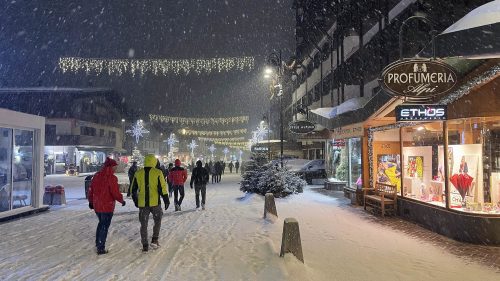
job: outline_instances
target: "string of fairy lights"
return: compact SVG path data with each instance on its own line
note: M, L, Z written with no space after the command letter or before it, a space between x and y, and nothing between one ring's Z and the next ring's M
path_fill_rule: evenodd
M203 118L183 117L171 116L163 115L149 114L150 121L155 122L160 122L173 124L177 124L186 126L193 125L223 125L240 124L244 124L249 122L249 116L220 117L218 118Z
M178 75L195 73L199 75L203 73L208 74L215 72L244 71L250 71L254 69L255 65L255 61L254 57L243 56L243 57L183 59L108 59L92 58L70 57L60 57L58 65L63 73L78 73L83 72L87 74L95 74L99 75L104 74L120 76L127 73L133 76L139 75L152 74L157 76Z
M193 136L210 137L227 136L231 136L242 135L247 133L247 129L245 128L243 129L228 130L220 131L208 131L196 130L184 129L182 130L182 134L188 136Z

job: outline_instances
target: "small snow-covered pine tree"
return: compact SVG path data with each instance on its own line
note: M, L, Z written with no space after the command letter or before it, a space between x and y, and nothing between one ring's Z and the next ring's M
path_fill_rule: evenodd
M294 193L298 193L303 192L303 188L307 183L294 173L289 171L285 168L280 168L271 164L259 164L259 161L254 159L247 164L247 169L243 175L243 179L240 185L240 190L246 192L257 193L263 195L267 193L273 193L275 197L284 197Z
M341 150L340 161L339 165L336 170L336 179L340 180L341 181L346 181L348 176L348 165L349 167L348 160L348 154L347 147L345 147Z
M137 147L133 147L135 148L132 151L132 161L130 162L137 161L137 166L143 166L144 162L144 156L141 154L140 150L137 149Z

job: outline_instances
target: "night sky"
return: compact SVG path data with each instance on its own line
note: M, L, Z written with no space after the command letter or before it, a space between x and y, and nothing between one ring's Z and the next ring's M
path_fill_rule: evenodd
M104 1L90 0L81 1L55 0L27 1L0 1L0 87L109 87L119 92L129 107L133 107L145 116L150 113L198 117L215 116L249 115L254 119L260 118L267 108L266 93L267 86L262 74L266 55L274 50L284 49L286 58L294 52L294 12L291 7L292 0L188 0L179 1L159 0L108 0ZM252 56L256 57L256 69L252 71L196 75L196 74L163 77L151 75L132 77L129 73L122 76L76 74L70 73L63 74L57 66L59 57L130 58L131 53L135 59L168 59Z

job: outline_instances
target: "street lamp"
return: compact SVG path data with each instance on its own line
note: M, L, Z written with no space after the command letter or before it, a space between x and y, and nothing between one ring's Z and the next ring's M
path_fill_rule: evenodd
M281 49L278 53L274 52L269 55L267 61L270 66L275 67L277 71L276 76L277 84L273 87L278 90L278 94L280 106L280 164L283 169L283 130L284 132L283 123L283 107L282 98L283 92L281 79L283 74L283 63L281 53Z

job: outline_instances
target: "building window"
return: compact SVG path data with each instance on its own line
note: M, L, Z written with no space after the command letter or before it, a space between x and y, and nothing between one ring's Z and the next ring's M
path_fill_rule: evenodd
M99 131L99 135L100 137L104 137L105 136L105 132L104 129L100 129Z
M96 129L91 127L81 126L80 129L80 133L81 135L92 136L96 136Z

